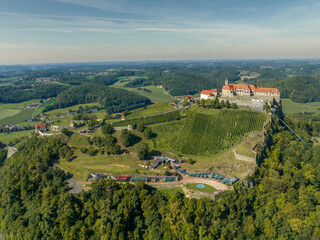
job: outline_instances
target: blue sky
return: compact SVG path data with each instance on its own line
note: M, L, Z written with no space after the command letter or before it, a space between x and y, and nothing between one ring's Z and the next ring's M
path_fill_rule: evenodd
M208 59L244 59L303 58L320 58L320 2L313 0L214 0L38 0L0 0L0 64L12 64L66 62L137 60L185 60Z

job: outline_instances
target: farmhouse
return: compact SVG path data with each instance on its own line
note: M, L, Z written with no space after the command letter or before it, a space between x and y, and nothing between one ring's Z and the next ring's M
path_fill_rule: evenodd
M44 132L47 131L47 128L45 124L43 123L39 123L35 125L35 132L38 133Z

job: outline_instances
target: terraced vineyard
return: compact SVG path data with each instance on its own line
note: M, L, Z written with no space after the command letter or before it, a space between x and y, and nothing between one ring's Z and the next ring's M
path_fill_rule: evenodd
M173 138L172 145L175 150L183 154L206 156L210 156L232 147L235 144L241 141L245 134L255 131L261 131L264 123L266 121L267 115L263 113L243 110L221 110L216 112L216 114L211 115L201 114L203 113L190 112L183 126L176 137Z

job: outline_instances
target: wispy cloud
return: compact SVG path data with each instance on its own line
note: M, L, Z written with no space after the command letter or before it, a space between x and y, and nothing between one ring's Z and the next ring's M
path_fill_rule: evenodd
M10 43L0 42L0 50L1 48L4 49L49 49L56 50L60 49L65 50L82 50L86 48L82 46L66 45L55 46L49 45L41 45L33 43L29 43L15 44Z
M66 3L78 5L80 5L93 8L108 10L118 12L131 12L124 6L128 6L127 1L123 0L88 0L57 0L55 1Z

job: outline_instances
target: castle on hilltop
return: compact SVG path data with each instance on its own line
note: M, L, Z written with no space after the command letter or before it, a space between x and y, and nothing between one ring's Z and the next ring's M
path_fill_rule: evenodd
M228 100L232 103L233 102L239 105L245 105L249 106L253 104L259 103L264 104L276 101L276 102L280 103L280 91L276 88L261 88L256 85L240 84L229 84L228 79L226 79L225 84L222 88L221 94L218 93L217 89L206 90L202 90L200 94L200 99L213 99L217 96L222 100Z
M280 99L280 91L276 88L261 88L256 86L258 85L236 84L230 84L228 83L228 79L225 79L225 84L222 88L222 92L220 96L218 94L218 93L217 89L206 90L202 90L200 94L200 99L213 99L217 96L221 97L221 98L225 98L236 99L239 95L240 97L244 96L249 97L252 99L256 99L260 98L264 100L267 100L272 101L274 98L278 103Z

